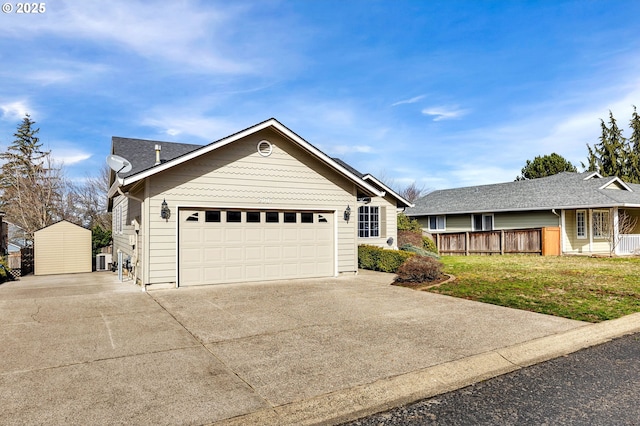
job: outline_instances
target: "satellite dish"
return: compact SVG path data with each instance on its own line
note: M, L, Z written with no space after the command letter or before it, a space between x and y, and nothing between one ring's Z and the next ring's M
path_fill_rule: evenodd
M132 170L132 165L129 161L124 158L117 155L110 155L106 157L106 161L110 168L116 172L116 174L121 172L126 173Z

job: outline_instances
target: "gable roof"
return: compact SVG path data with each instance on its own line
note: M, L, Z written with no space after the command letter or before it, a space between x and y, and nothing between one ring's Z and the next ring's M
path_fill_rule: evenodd
M417 200L414 207L407 210L406 214L410 216L420 216L442 214L480 213L515 211L562 209L582 208L640 207L640 185L626 183L616 177L603 177L594 172L576 173L565 172L543 178L488 185L475 186L434 191Z
M399 201L401 205L398 207L412 207L415 205L407 200L374 176L370 174L364 174L360 172L340 159L335 157L332 159L354 174L358 176L362 179L370 182L375 185L386 193L390 194Z
M116 177L112 172L111 185L108 195L110 199L116 194L119 188L129 186L146 178L201 156L225 146L252 134L268 128L274 130L295 143L309 154L317 158L329 167L350 180L366 192L379 196L384 196L385 192L366 180L360 173L343 162L330 157L279 122L274 117L204 146L200 145L186 144L116 137L112 137L112 154L123 156L132 163L132 170L124 174L120 174ZM155 164L155 144L161 144L161 164ZM403 204L412 205L389 189L388 192Z

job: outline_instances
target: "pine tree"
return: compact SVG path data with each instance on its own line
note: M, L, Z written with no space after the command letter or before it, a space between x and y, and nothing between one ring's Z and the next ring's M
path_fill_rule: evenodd
M601 135L599 138L599 142L592 147L587 143L588 153L588 165L582 164L588 171L595 171L604 176L616 176L621 178L626 181L633 182L639 178L634 171L633 158L633 150L629 141L623 135L623 131L618 127L617 122L610 110L608 124L601 119Z
M27 113L14 135L15 139L12 145L8 146L6 152L0 154L0 161L4 161L0 169L0 185L2 208L6 214L7 220L16 224L24 229L28 238L32 238L33 232L52 223L56 215L56 202L60 197L60 190L62 183L59 169L52 167L50 156L50 152L42 150L42 145L38 136L40 129L33 127L35 123Z
M632 134L629 140L629 160L630 172L629 181L632 183L640 183L640 116L637 112L636 106L633 106L633 110L632 117L629 124Z

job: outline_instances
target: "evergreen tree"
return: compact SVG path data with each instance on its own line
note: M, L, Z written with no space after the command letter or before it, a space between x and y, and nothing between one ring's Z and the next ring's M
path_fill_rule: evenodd
M32 238L33 232L52 223L56 214L56 202L60 197L60 190L62 182L58 169L52 168L49 151L43 151L38 134L40 129L34 127L35 122L27 114L14 135L15 139L12 144L8 146L6 151L0 154L0 159L3 163L0 169L0 199L8 221L12 222L24 229L28 238Z
M629 152L630 178L630 182L635 183L640 183L640 116L637 112L636 106L633 106L633 110L632 117L630 121L630 127L632 134L629 140Z
M623 131L619 128L615 119L611 111L609 113L609 122L608 124L601 120L601 135L599 138L599 142L592 147L587 143L588 150L587 165L582 164L585 169L589 171L595 171L604 176L617 176L628 182L635 183L640 183L640 120L634 105L634 110L630 124L632 131L632 135L630 139L626 139L623 135Z
M533 161L527 160L525 166L521 170L521 175L516 178L516 181L533 179L545 177L557 174L563 172L576 172L577 170L573 164L557 153L553 153L549 155L536 156Z

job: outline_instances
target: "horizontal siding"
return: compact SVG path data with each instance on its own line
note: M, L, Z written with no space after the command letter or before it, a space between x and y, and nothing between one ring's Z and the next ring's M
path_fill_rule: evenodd
M357 241L358 245L362 244L373 245L385 248L397 248L397 209L395 204L386 197L374 197L368 205L380 207L381 216L384 209L384 217L380 217L380 237L374 238L363 238L357 237ZM356 224L354 232L356 236L357 236L358 207L365 204L359 203L354 209L352 206L352 220L354 220ZM389 238L393 238L393 242L392 247L388 245L387 241Z
M336 173L330 172L324 164L310 156L296 145L284 139L269 129L233 143L185 164L151 177L149 183L148 217L149 235L149 279L144 281L150 284L176 281L176 224L178 206L206 207L217 208L234 207L239 209L256 208L263 210L277 209L337 211L338 241L338 272L357 271L356 244L356 232L357 218L353 213L356 203L356 191L352 182ZM268 139L274 146L273 153L266 158L257 153L257 142ZM172 212L170 220L166 221L160 218L160 205L165 199ZM347 224L343 219L343 212L348 204L352 210L352 219Z
M577 239L576 210L565 210L565 231L563 236L564 248L564 253L571 254L606 254L610 253L610 245L609 241L602 239L595 239L591 240L592 227L591 222L591 218L589 214L589 210L586 210L586 228L587 234L585 239Z
M494 229L504 230L513 229L527 229L532 228L555 227L560 226L560 221L559 212L557 216L552 211L535 211L531 212L496 213L494 216Z

